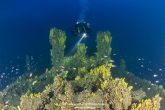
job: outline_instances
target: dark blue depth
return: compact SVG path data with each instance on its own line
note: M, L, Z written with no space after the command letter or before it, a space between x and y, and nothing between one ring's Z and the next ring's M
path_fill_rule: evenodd
M161 84L165 84L165 68L165 9L165 1L161 0L157 1L153 0L88 0L88 9L85 14L86 14L86 19L91 25L91 33L89 37L84 41L82 41L88 45L88 53L92 54L96 51L95 44L96 33L100 30L103 31L109 30L113 37L113 42L112 46L114 55L111 56L115 59L117 65L121 58L124 58L126 60L128 69L133 72L137 75L142 78L148 79L154 81L159 80ZM38 65L38 70L42 73L46 67L50 67L50 60L49 49L51 48L49 42L49 30L54 26L65 31L68 37L67 40L67 44L66 53L68 53L74 45L76 41L74 37L71 32L75 23L78 19L81 11L82 10L78 1L78 0L33 0L15 0L11 1L5 0L0 2L0 75L4 73L9 75L7 78L1 78L0 83L0 90L9 82L13 81L20 75L24 73L25 63L25 56L28 55L33 56L35 61ZM12 66L20 68L20 71L16 76L15 72L11 73ZM154 78L153 74L158 74L158 78ZM144 59L144 61L138 60L140 58ZM148 69L152 69L152 71L148 71ZM158 70L163 69L160 71Z

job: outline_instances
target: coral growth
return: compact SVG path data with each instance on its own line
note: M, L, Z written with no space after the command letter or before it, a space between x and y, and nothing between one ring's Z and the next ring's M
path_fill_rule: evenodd
M127 71L123 73L123 72L120 71L120 69L117 68L113 69L112 73L115 73L111 75L113 75L113 77L123 78L124 76L126 81L129 85L133 86L133 94L136 91L140 90L138 89L142 90L141 93L143 94L139 94L140 96L139 96L137 95L136 94L136 98L144 98L142 97L141 96L144 96L144 91L146 94L145 93L145 98L151 98L155 96L157 94L159 94L162 99L160 102L160 110L164 110L165 106L164 104L165 102L165 89L161 86L157 86L159 85L154 84L150 81L149 81L142 79L141 79L137 77L132 73L131 72L127 72ZM137 101L133 95L133 101L137 102L135 101Z
M105 58L103 57L107 56L109 57L111 54L112 49L111 46L112 38L110 32L98 32L97 37L97 41L96 39L97 43L97 56L100 60L100 58Z
M19 109L20 108L22 110L37 110L41 107L39 106L42 106L42 103L41 94L31 94L29 97L26 93L26 95L24 95L21 97L21 101Z
M143 100L138 104L133 104L131 110L159 110L160 109L160 105L161 97L160 99L159 95L156 95L154 98L150 99Z
M50 35L49 39L50 37L50 42L52 46L52 49L50 50L51 52L51 59L53 67L57 68L56 69L61 65L64 55L65 43L66 37L65 33L61 30L55 29L57 28L52 28L50 31Z
M131 92L132 87L131 86L127 86L129 85L123 80L125 79L114 79L116 80L109 81L109 85L108 83L105 91L108 93L106 93L106 97L105 97L107 101L108 103L109 101L109 103L113 109L118 110L128 109L128 108L131 104L132 101Z
M97 50L96 55L88 57L86 54L87 45L83 44L78 45L74 54L71 56L64 57L64 53L66 36L64 32L53 27L50 32L50 44L52 45L51 52L52 67L50 69L46 69L46 73L34 77L24 76L18 79L14 84L9 86L2 92L0 92L0 109L4 109L6 107L5 109L14 110L16 109L21 110L58 110L65 109L63 110L87 109L91 108L105 110L159 110L160 106L160 101L161 99L157 94L154 98L150 99L152 97L158 92L161 96L165 97L165 91L163 87L152 86L152 87L153 93L147 93L145 87L141 85L142 89L138 89L141 88L131 82L133 80L140 84L138 85L147 84L148 87L152 85L145 81L137 80L135 76L126 73L126 68L125 61L121 59L121 63L119 68L115 69L110 56L112 51L111 44L112 38L110 32L99 32L97 35ZM144 98L149 98L145 100ZM4 104L7 103L7 105Z

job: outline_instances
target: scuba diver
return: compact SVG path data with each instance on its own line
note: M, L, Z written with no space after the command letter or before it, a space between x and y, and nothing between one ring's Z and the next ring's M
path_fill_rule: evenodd
M84 21L77 21L77 22L74 27L73 34L76 36L82 37L86 38L88 35L90 31L90 28L89 23L88 23Z
M78 20L80 21L77 21L73 28L72 32L72 36L73 35L75 39L71 39L73 40L77 41L76 42L74 46L71 51L70 51L68 55L72 54L76 51L77 47L82 41L84 39L88 37L90 30L90 28L89 23L88 23L83 20Z

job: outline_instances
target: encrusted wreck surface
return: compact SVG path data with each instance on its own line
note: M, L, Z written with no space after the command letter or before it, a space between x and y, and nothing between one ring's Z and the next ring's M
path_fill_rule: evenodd
M18 78L16 82L8 86L4 91L0 92L0 109L9 110L70 110L89 109L112 110L157 110L165 108L163 104L165 95L165 89L161 86L153 85L148 81L139 79L132 74L125 70L125 64L124 60L121 60L120 68L113 68L116 66L112 64L111 53L112 49L111 46L112 38L110 32L98 32L97 37L97 51L94 56L87 56L86 53L87 46L84 44L80 44L78 45L75 53L71 56L64 56L64 53L66 36L64 32L53 27L50 32L50 42L52 46L51 51L51 55L52 67L39 76L34 76L29 78L28 75ZM152 92L148 92L145 86L149 86ZM139 85L138 86L131 83L132 81L136 81Z

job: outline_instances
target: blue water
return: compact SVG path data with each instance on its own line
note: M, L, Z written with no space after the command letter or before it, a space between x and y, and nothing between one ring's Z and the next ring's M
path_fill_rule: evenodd
M88 46L88 53L91 54L95 51L95 40L96 32L100 30L104 31L109 30L113 37L113 42L112 46L114 55L112 55L118 65L120 58L124 58L127 63L127 68L138 76L150 80L155 81L159 80L161 82L158 84L165 84L165 24L165 1L161 0L101 0L86 0L86 2L83 6L78 0L32 0L16 0L8 1L10 0L5 0L0 2L0 75L5 74L0 80L0 89L6 86L6 84L13 81L20 75L24 73L25 65L25 56L28 55L33 56L36 63L39 64L38 69L41 73L45 70L40 68L50 67L50 58L49 51L50 47L49 40L49 31L51 27L56 27L66 31L68 37L67 40L67 47L66 52L69 52L74 45L75 41L71 33L73 27L75 23L79 18L82 8L86 8L84 14L84 19L90 23L91 27L91 33L89 37L84 41ZM19 72L12 71L12 67L19 68ZM153 77L154 74L158 74L158 77Z

